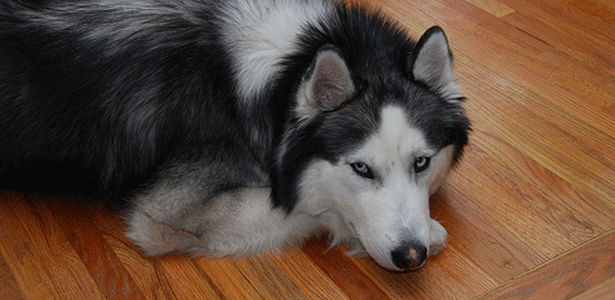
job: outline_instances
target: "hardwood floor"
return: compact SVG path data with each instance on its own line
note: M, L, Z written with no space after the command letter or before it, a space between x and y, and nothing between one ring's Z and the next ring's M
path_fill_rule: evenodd
M449 247L419 271L401 274L384 271L367 257L346 256L344 246L327 250L326 239L313 239L300 247L291 247L278 254L224 259L198 258L176 255L152 258L145 257L125 237L120 215L105 208L74 203L63 197L0 190L0 299L416 299L615 299L615 1L607 0L380 0L367 4L379 7L403 24L416 37L435 23L444 28L454 53L457 76L468 99L465 105L474 127L470 145L460 165L432 200L432 214L450 233Z

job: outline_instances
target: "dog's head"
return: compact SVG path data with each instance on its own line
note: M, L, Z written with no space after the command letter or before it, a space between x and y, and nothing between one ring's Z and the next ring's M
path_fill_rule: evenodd
M429 198L438 188L451 166L455 164L468 140L469 123L460 105L462 98L452 70L452 58L444 32L437 26L427 31L410 52L398 62L402 67L384 72L379 68L368 74L360 74L360 61L349 61L343 50L332 45L323 46L316 54L297 91L295 115L289 124L279 150L278 171L274 181L274 201L288 210L319 216L332 232L337 240L357 240L380 265L390 270L404 270L417 268L423 264L430 251L430 244L444 242L445 232L431 220L429 213ZM442 232L435 234L434 226Z

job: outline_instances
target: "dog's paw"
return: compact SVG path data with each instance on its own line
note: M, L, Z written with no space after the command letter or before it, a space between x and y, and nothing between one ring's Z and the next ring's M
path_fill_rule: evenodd
M446 248L447 236L447 232L445 228L441 224L436 221L432 219L431 222L430 240L431 239L428 256L432 256L437 254L445 248Z
M174 252L189 252L193 249L198 248L199 242L198 238L193 234L186 231L172 228L164 224L156 222L146 214L140 211L134 211L128 216L127 220L128 226L126 236L129 238L149 256L156 256Z

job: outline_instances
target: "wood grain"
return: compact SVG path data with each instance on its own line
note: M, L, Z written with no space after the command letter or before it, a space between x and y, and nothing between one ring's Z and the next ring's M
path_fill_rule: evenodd
M481 9L499 18L503 17L507 15L515 12L515 10L495 0L466 0Z
M541 299L569 299L578 295L596 282L603 282L608 283L615 275L615 231L611 231L586 245L560 256L537 268L513 280L509 283L480 298L485 300L492 299L528 299L532 298ZM613 293L610 297L615 297Z
M611 278L607 280L585 292L573 298L573 299L578 300L612 300L615 293L615 277L611 277Z
M469 146L462 161L432 200L431 213L449 232L448 248L433 258L419 271L400 274L383 270L367 256L346 256L347 246L328 248L326 236L310 239L304 245L292 246L278 252L249 257L214 258L171 255L153 258L145 256L124 235L126 229L118 210L86 204L70 197L0 190L0 299L533 299L615 299L615 110L615 4L610 0L367 0L351 1L381 10L400 22L415 38L432 25L440 25L446 32L455 57L456 75L468 100L465 105L474 129Z

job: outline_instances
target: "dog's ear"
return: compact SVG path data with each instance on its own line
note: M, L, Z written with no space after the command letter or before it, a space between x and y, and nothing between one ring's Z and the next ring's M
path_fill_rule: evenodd
M310 67L304 76L302 84L300 88L297 113L305 117L309 117L314 116L321 112L333 111L337 108L354 94L355 88L351 78L351 75L346 63L334 46L326 45L321 48L316 55Z
M440 27L434 26L427 30L418 42L409 58L409 63L410 73L414 80L421 82L450 102L457 102L465 98L460 94L460 85L456 82L452 67L452 56L445 33Z

